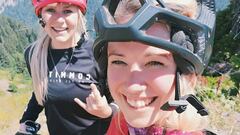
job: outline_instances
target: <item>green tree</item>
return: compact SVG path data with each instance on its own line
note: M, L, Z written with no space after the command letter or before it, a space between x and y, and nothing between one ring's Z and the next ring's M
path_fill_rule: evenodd
M35 40L37 36L32 28L28 27L20 22L16 21L11 18L1 15L0 16L0 68L10 68L12 72L13 71L17 73L25 73L26 69L25 63L23 55L25 47Z

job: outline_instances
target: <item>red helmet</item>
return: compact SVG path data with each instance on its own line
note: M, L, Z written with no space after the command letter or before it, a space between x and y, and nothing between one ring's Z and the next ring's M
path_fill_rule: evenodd
M87 0L32 0L32 3L35 9L35 12L38 17L40 14L40 10L47 5L53 3L70 3L79 7L82 13L85 13L86 12Z

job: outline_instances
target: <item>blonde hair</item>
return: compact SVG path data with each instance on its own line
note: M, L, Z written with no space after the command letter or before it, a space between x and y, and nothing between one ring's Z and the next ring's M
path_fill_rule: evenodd
M37 40L37 41L34 42L30 49L29 56L28 55L30 62L30 66L32 81L33 85L34 93L36 97L38 104L43 106L44 103L46 99L46 96L48 92L48 69L47 60L48 48L51 42L51 39L43 29ZM79 17L77 31L75 32L79 32L81 34L86 32L86 20L79 8ZM85 35L87 37L86 33Z
M170 9L178 13L188 17L194 19L197 17L197 10L198 12L197 8L198 7L197 5L197 1L195 0L163 0L166 6Z
M167 7L168 8L180 14L184 15L193 19L195 19L197 16L198 6L197 6L198 4L196 0L163 0L165 4ZM121 19L122 16L125 16L133 13L135 14L141 6L141 3L138 1L140 0L121 0L119 3L115 13L114 16L116 20L119 19ZM158 4L157 2L156 4Z
M175 111L170 111L165 113L163 117L165 117L160 121L161 126L165 127L166 128L177 129L187 131L193 131L200 130L206 127L207 123L208 125L207 117L203 117L198 114L193 106L189 105L188 106L186 110L186 111L180 114L179 114ZM196 17L197 9L197 4L196 0L164 0L167 6L171 6L167 8L169 8L181 14L186 15L194 19ZM134 15L141 6L139 0L122 0L119 4L117 8L114 17L115 15L115 19L118 23L118 19L121 20L121 16L132 15ZM194 89L196 85L197 77L195 74L187 74L189 75L182 74L180 78L180 89L181 95L192 94L194 94ZM180 5L185 8L178 9L174 9ZM172 97L169 98L173 99L174 93L172 93ZM160 123L156 123L156 125L158 124Z
M205 128L208 124L208 117L204 117L197 113L197 111L194 107L189 104L187 107L186 111L182 112L184 113L179 114L175 111L170 112L170 113L164 123L166 128L172 128L187 131L192 131L201 130ZM191 94L195 95L195 85L196 87L197 78L196 74L181 74L180 79L180 91L181 95L184 95Z

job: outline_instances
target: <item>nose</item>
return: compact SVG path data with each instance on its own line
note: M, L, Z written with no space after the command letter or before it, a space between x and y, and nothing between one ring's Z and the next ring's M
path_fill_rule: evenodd
M54 17L53 19L57 22L64 22L65 21L64 16L62 13L56 13L55 12Z
M137 72L142 71L141 66L137 63L133 63L135 64L132 64L130 68L130 72Z
M130 94L135 94L140 93L146 90L146 81L144 76L143 75L143 71L139 65L137 64L133 64L130 69L130 74L128 78L127 87L128 92L132 93Z
M145 96L146 94L147 89L147 85L145 85L142 81L141 83L139 82L134 81L136 82L129 82L126 88L126 91L125 91L128 97L136 98L137 97Z

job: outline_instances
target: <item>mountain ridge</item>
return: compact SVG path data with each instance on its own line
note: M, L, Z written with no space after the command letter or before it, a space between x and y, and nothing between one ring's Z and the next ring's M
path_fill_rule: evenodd
M2 4L6 6L4 11L1 13L4 15L14 19L22 22L28 26L32 28L39 27L38 24L36 15L34 13L34 9L32 5L31 0L18 0L15 4L14 2L7 4ZM103 0L88 0L88 4L86 16L87 22L88 20L87 26L88 30L93 31L93 26L94 14L99 6L101 5L102 1ZM216 7L217 11L223 10L224 9L230 4L230 0L215 0L216 2ZM15 0L8 0L9 1L17 1ZM0 4L0 8L1 10L1 2ZM4 1L8 1L6 0L4 0Z

